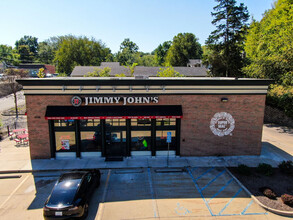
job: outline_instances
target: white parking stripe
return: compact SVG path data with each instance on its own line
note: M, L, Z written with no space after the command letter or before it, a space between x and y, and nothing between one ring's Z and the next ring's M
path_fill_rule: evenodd
M27 175L25 178L13 191L3 203L1 204L0 209L9 201L7 200L11 200L10 199L15 193L22 185L29 177L31 175Z
M106 197L108 189L109 180L111 173L111 168L108 172L107 179L105 185L105 187L102 199L100 203L99 204L98 212L97 217L96 219L101 220L103 215L104 208L104 204Z

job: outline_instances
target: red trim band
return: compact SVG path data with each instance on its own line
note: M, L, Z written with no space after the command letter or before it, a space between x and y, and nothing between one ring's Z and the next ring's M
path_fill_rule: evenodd
M182 116L82 116L84 117L80 116L74 117L71 116L67 117L45 117L46 120L78 120L95 119L159 119L172 118L174 119L178 118L182 118Z

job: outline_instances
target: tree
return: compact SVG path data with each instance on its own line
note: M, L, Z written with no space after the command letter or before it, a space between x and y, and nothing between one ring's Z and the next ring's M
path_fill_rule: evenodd
M17 50L19 51L22 45L23 46L27 46L28 53L33 53L29 55L33 57L33 59L37 57L38 51L38 38L30 36L25 35L25 36L20 39L21 40L16 41L15 45ZM30 62L32 60L24 60L25 62L29 61Z
M19 47L18 45L18 50L19 58L22 63L32 63L34 59L34 55L30 50L28 45L20 45Z
M52 44L48 41L42 41L44 42L40 42L39 45L38 58L39 62L46 64L53 64L55 54L56 50L54 50L54 48Z
M122 65L132 65L136 60L136 54L131 52L129 48L125 48L121 51L119 51L116 55L116 60Z
M128 38L127 38L121 43L120 47L120 51L117 53L116 58L118 62L123 65L127 65L128 66L133 64L133 63L138 61L139 57L138 51L139 47L133 42Z
M168 66L170 67L160 68L160 69L157 73L157 77L184 77L184 75L179 73L177 70L176 72L172 66Z
M173 40L172 44L167 53L166 59L166 63L171 65L174 66L186 66L189 61L189 59L200 59L202 56L203 52L200 44L194 34L190 33L179 33L178 35L173 38Z
M212 56L208 57L208 61L212 68L212 74L215 76L242 76L242 72L241 70L244 65L243 47L244 43L245 35L247 31L247 22L249 18L249 14L246 6L242 2L238 7L236 4L236 0L216 0L219 4L213 8L215 12L210 13L215 17L211 24L216 25L216 29L211 33L206 42L208 49L212 50ZM224 66L224 72L222 66Z
M171 41L167 41L162 44L161 44L156 48L154 52L155 56L155 59L156 65L161 66L163 66L164 65L167 53L172 44L172 42Z
M106 48L104 44L100 41L96 41L94 38L90 39L86 37L72 37L70 38L62 39L59 47L56 53L54 61L57 63L57 71L67 73L65 74L70 74L75 66L79 65L81 66L100 65L101 62L104 61L111 49Z
M16 81L16 79L17 79L29 76L28 75L28 71L26 71L22 69L16 69L8 68L10 69L6 69L5 72L6 77L5 78L6 83L9 85L10 92L13 93L14 97L15 107L16 114L16 118L18 118L18 109L17 98L17 94L16 96L17 91L19 91L21 87L20 86Z
M0 60L9 61L13 60L13 58L12 47L7 45L0 45Z
M17 65L19 61L19 56L16 51L16 50L11 47L12 46L4 45L0 45L0 61L3 61L7 63L12 63L13 65Z
M245 44L245 51L250 64L243 69L247 76L261 78L270 78L276 80L277 83L286 86L293 86L293 33L293 0L278 0L275 4L274 8L266 12L260 22L253 21L250 27Z
M134 53L138 51L139 47L133 42L129 40L131 39L127 38L125 39L124 39L120 46L120 50L122 51L127 48L128 48L131 53Z
M98 68L95 68L93 72L89 72L85 75L83 76L86 77L110 77L111 68L110 67L106 67L102 69Z
M156 66L155 57L156 56L148 54L144 54L140 56L138 60L138 65L141 66Z

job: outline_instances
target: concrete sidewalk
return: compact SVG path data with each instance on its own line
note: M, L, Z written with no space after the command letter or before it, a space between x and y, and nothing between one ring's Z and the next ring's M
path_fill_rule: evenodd
M240 164L245 164L249 166L254 167L261 163L267 163L275 167L283 160L293 160L293 156L288 153L267 142L263 142L262 148L262 152L260 156L243 156L201 157L170 157L168 162L167 157L149 157L145 156L125 158L124 161L112 162L105 162L105 158L95 157L97 158L89 157L79 159L75 158L57 159L48 159L30 160L29 147L27 146L16 147L14 141L6 137L0 144L1 148L0 159L0 171L1 173L33 171L58 170L87 169L98 168L102 169L113 168L124 168L147 167L222 167L237 166Z

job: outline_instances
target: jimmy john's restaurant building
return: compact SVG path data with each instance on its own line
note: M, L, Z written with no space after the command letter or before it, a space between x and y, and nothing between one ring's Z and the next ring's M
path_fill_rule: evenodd
M110 160L119 160L125 157L148 156L163 156L168 154L182 156L256 155L261 153L261 141L265 101L269 80L217 78L159 78L137 79L128 77L122 78L109 78L67 77L69 78L32 79L28 78L17 80L23 86L26 98L27 117L30 142L31 159L46 158L75 157L104 157Z

